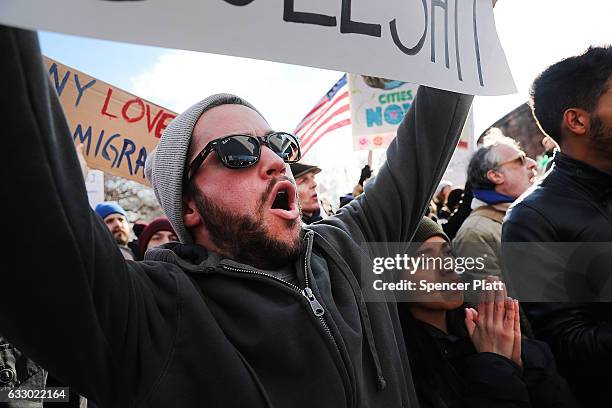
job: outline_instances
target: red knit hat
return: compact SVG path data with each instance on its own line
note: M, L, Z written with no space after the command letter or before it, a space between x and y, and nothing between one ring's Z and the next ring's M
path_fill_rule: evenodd
M150 240L156 232L163 231L168 231L176 234L169 221L166 217L159 217L150 222L144 229L140 235L139 240L139 245L140 253L143 254L146 252L147 246Z

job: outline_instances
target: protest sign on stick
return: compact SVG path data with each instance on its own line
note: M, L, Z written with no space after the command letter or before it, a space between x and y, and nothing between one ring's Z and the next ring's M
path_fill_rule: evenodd
M100 170L90 170L85 178L85 182L88 198L89 203L92 208L95 208L97 204L105 201L104 188L104 173Z
M83 144L85 158L89 167L101 170L107 173L146 184L144 167L147 156L156 147L163 130L177 114L51 59L45 56L45 62L48 68L51 81L58 95L68 122L74 140Z
M376 0L312 0L307 2L247 0L175 0L171 4L156 0L124 1L100 0L0 0L0 23L104 39L254 58L337 70L384 78L390 78L469 94L490 95L513 93L516 89L502 48L496 32L491 0Z
M369 150L368 164L371 160L372 149L386 149L391 141L395 138L399 124L410 107L417 93L418 86L400 81L359 75L349 74L348 81L350 100L351 122L354 151ZM450 179L456 186L465 184L467 167L472 154L475 150L474 129L473 115L471 110L461 134L457 145L443 178Z
M400 81L360 75L349 74L348 78L353 144L355 150L366 150L386 148L396 135L397 128L411 104L416 94L418 86Z

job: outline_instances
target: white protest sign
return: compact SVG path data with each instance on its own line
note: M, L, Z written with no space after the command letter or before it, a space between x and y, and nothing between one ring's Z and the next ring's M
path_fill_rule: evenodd
M351 122L354 150L369 150L387 148L396 135L398 126L411 105L418 90L418 86L400 81L358 75L348 74L348 82L350 98ZM468 164L475 149L473 113L471 109L462 131L456 148L447 167L443 178L452 181L454 186L461 186L465 184Z
M324 68L416 83L469 94L490 95L513 93L515 88L505 56L496 33L491 0L287 0L281 1L245 0L151 0L129 1L96 0L0 0L0 23L104 39L238 56Z
M105 201L104 190L104 172L100 170L89 170L86 178L85 183L87 191L89 204L93 209L98 204Z
M418 87L417 85L395 80L391 80L361 75L349 74L348 81L351 116L351 122L354 150L368 150L382 148L386 148L395 137L400 123L415 97Z

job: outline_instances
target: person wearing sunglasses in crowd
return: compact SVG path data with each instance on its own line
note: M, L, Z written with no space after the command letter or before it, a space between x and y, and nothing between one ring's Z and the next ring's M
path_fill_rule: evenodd
M523 407L562 408L577 407L566 381L557 372L554 358L546 343L528 339L521 333L518 302L508 297L504 286L500 289L482 291L477 299L477 308L466 307L464 303L464 292L460 290L427 291L417 290L407 293L407 302L401 302L398 306L415 385L421 408L457 408ZM440 225L424 216L417 230L409 252L415 257L425 256L431 259L448 259L453 257L450 241ZM429 267L421 267L413 271L401 271L401 278L416 282L424 281L430 284L444 284L460 282L460 276L449 262L437 265L432 261ZM494 282L496 278L488 277L488 282Z
M486 255L486 275L500 276L501 272L499 247L501 243L502 221L510 205L534 183L537 175L537 165L535 161L525 155L516 141L506 136L497 128L492 128L484 140L484 145L477 150L472 157L468 166L468 182L472 188L473 198L471 206L472 211L462 224L453 241L457 255L467 257L476 257ZM480 279L484 278L483 272L475 270L466 272L464 279L468 282L474 279Z
M42 61L34 32L0 27L1 74L8 86L0 96L14 147L12 155L19 158L6 190L18 197L36 196L44 199L19 202L19 212L40 214L35 220L25 217L17 230L39 232L32 236L18 235L15 242L28 242L27 251L36 251L37 257L28 257L18 245L13 252L20 264L3 270L3 284L12 289L0 297L0 326L4 335L73 388L102 407L150 406L155 407L418 407L395 303L364 302L360 279L361 268L372 264L366 242L407 242L411 238L453 152L467 116L473 97L422 86L387 152L387 160L375 178L366 183L365 192L333 216L307 227L301 224L294 177L288 165L301 159L297 137L273 130L257 109L236 95L218 94L196 103L170 123L146 163L146 174L180 242L149 249L145 262L125 261L101 220L90 210L70 132ZM28 162L28 172L16 171Z

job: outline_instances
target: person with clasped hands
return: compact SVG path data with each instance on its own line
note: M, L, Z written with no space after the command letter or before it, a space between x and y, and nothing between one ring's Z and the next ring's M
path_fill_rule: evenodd
M519 304L516 300L509 298L504 289L483 291L476 308L465 307L463 291L421 291L413 292L408 302L398 304L399 311L416 391L421 407L575 407L574 399L564 379L558 375L552 352L545 343L525 338L521 332L519 317ZM422 254L429 257L450 257L452 248L449 239L437 223L424 217L415 234L416 257ZM459 276L453 268L429 269L422 268L413 273L404 273L401 278L437 283L460 282ZM487 281L492 283L498 280L494 277L488 277Z

